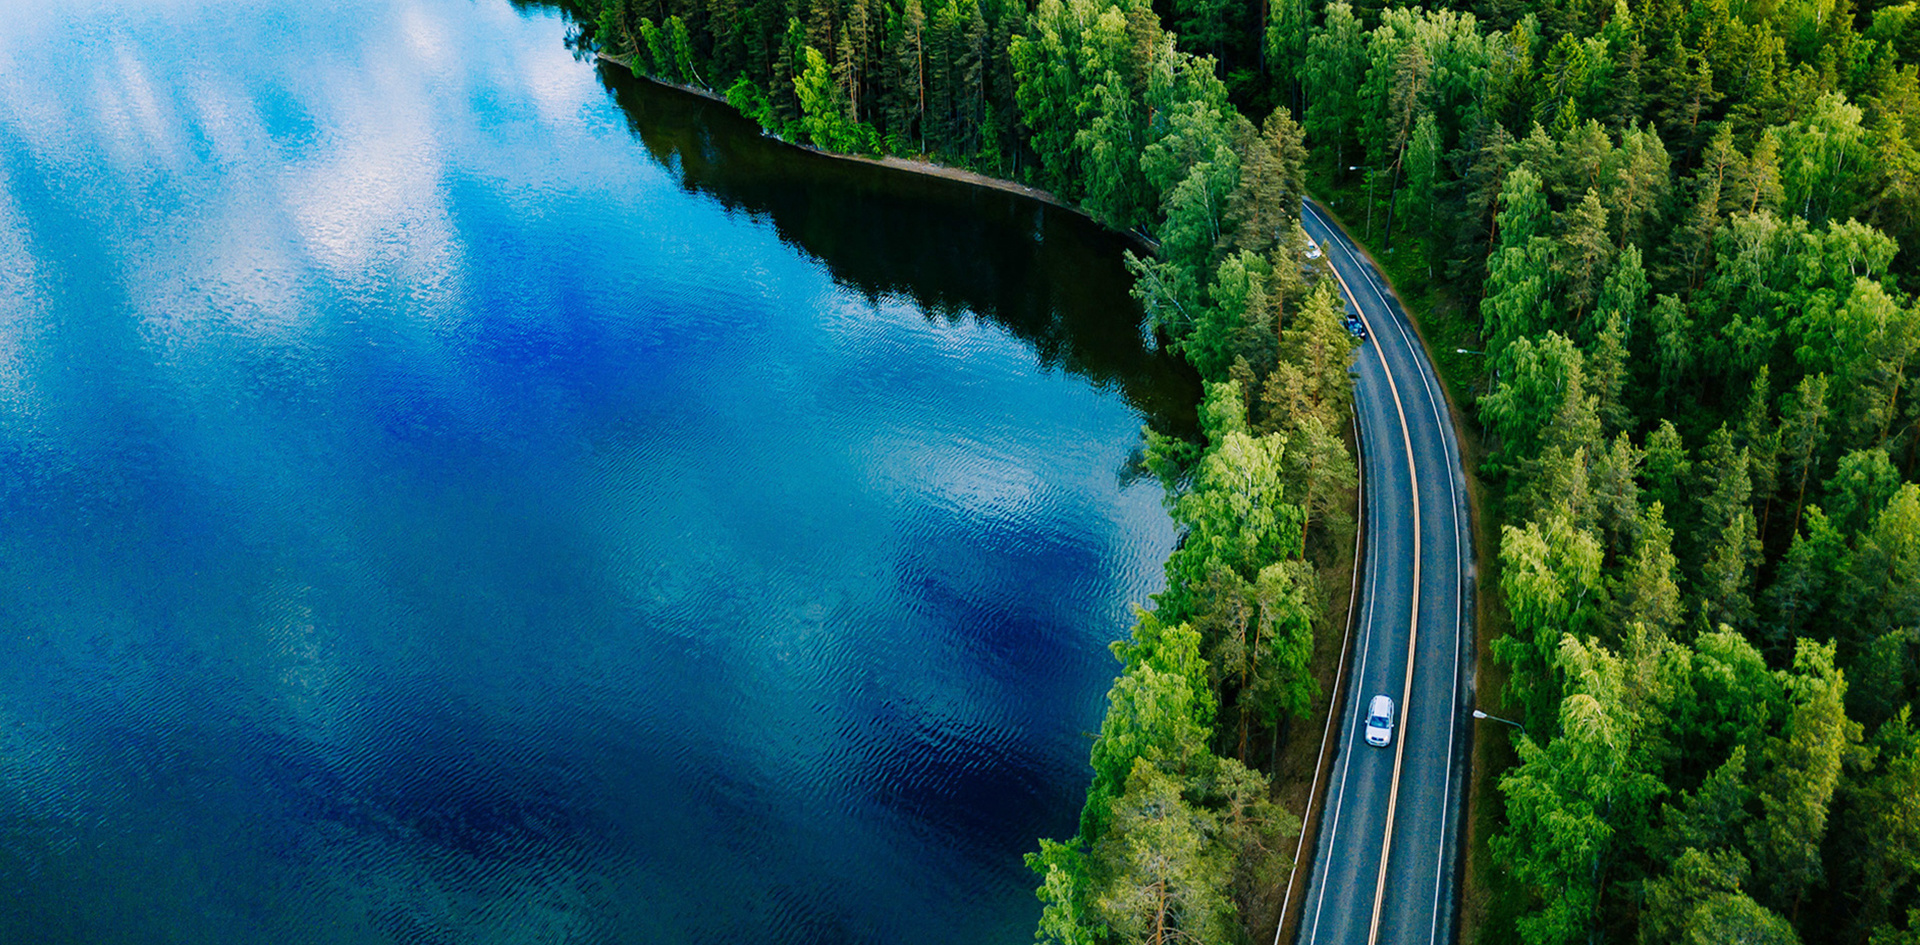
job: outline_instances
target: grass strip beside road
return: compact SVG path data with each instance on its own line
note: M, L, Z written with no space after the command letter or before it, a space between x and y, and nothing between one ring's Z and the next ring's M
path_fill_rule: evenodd
M1275 800L1288 810L1300 808L1300 832L1294 839L1295 853L1275 927L1274 945L1293 940L1304 910L1306 888L1311 877L1313 859L1310 852L1317 848L1320 822L1330 784L1333 739L1348 693L1346 672L1358 606L1360 563L1364 559L1366 523L1364 454L1358 449L1356 417L1347 437L1347 445L1357 463L1356 492L1347 513L1355 524L1355 538L1346 567L1347 598L1343 611L1327 625L1343 627L1338 648L1333 646L1330 634L1316 634L1314 658L1308 668L1320 686L1321 697L1314 702L1315 715L1324 721L1316 755L1302 756L1311 743L1303 739L1290 739L1285 751L1274 760ZM1329 585L1337 584L1338 569L1328 568ZM1305 798L1298 796L1304 782ZM1296 900L1302 908L1292 908ZM1299 773L1307 774L1303 783Z

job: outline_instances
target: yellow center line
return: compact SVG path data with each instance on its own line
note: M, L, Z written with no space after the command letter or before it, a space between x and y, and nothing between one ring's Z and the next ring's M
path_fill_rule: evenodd
M1402 401L1390 366L1376 339L1375 346L1395 404L1406 450L1413 509L1413 568L1408 657L1402 700L1398 708L1402 723L1396 749L1385 828L1368 937L1369 945L1377 944L1399 787L1406 743L1406 724L1414 676L1420 596L1421 521L1418 480L1410 434ZM1354 293L1329 258L1330 268L1364 325L1370 338L1379 338Z

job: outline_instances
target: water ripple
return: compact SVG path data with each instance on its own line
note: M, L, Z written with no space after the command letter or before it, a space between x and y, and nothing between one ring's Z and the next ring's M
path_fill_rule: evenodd
M1115 666L1103 646L1154 589L1173 534L1153 486L1117 477L1144 417L1177 421L1192 384L1144 347L1112 238L1033 203L798 156L699 102L628 84L570 59L557 14L443 0L355 0L343 6L99 5L23 11L0 38L0 801L0 942L860 942L1025 940L1037 909L1020 853L1071 828L1086 778L1087 740Z

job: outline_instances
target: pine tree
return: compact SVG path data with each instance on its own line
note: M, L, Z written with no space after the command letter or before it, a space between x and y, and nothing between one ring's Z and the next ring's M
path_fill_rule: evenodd
M1658 633L1669 634L1679 627L1685 616L1678 583L1677 562L1671 547L1672 531L1665 525L1664 506L1655 500L1642 511L1636 524L1633 553L1623 566L1618 581L1611 587L1615 622L1622 627L1637 622Z
M1305 130L1317 150L1332 157L1331 168L1336 175L1344 175L1348 159L1355 154L1356 131L1361 125L1361 105L1357 94L1363 85L1368 64L1363 27L1348 3L1337 0L1327 4L1321 26L1309 33L1305 71Z
M1715 89L1715 71L1705 57L1682 46L1679 36L1672 36L1662 58L1666 68L1661 78L1667 87L1655 97L1661 104L1657 109L1662 126L1662 139L1679 144L1683 156L1693 154L1702 130L1702 123L1709 119L1713 105L1720 100L1721 94Z
M1538 177L1523 165L1509 174L1501 196L1502 209L1497 218L1499 248L1489 260L1485 295L1481 305L1482 331L1489 360L1498 365L1510 343L1533 336L1553 321L1550 297L1552 279L1550 244L1545 235L1548 210Z
M1232 888L1237 912L1250 921L1271 891L1285 883L1292 865L1289 847L1282 842L1299 831L1299 820L1270 798L1270 783L1262 773L1249 770L1232 759L1224 759L1213 793L1221 797L1219 840L1224 849L1237 852L1232 867Z
M1843 710L1846 682L1834 663L1834 647L1802 641L1795 652L1793 672L1787 679L1794 702L1784 735L1769 741L1766 751L1769 772L1758 795L1763 815L1749 830L1749 839L1755 853L1762 901L1792 917L1799 911L1805 893L1823 874L1819 850L1827 828L1830 802L1839 783L1843 763L1857 753L1861 726L1847 719Z
M1406 155L1407 199L1409 210L1417 234L1431 238L1434 234L1436 215L1436 203L1446 171L1440 127L1431 112L1422 114L1416 123Z
M1670 406L1675 405L1687 390L1695 386L1694 380L1697 350L1693 335L1695 328L1686 304L1675 296L1663 294L1657 297L1651 314L1657 350L1660 403Z
M902 131L910 127L918 142L918 152L927 152L928 78L927 74L926 19L921 0L907 0L900 17L901 36L897 49L902 92L912 104L911 122L901 122Z
M1753 376L1736 441L1749 453L1748 467L1751 484L1754 510L1759 520L1759 539L1764 542L1772 505L1772 499L1777 490L1781 459L1781 436L1770 415L1772 399L1770 366L1763 365Z
M1816 472L1820 448L1826 437L1827 398L1828 382L1826 374L1804 376L1782 405L1779 438L1784 473L1794 490L1794 509L1791 533L1798 534L1801 515L1805 505L1807 486Z
M1611 181L1607 190L1607 203L1617 213L1618 231L1615 246L1622 250L1645 239L1650 226L1657 221L1670 189L1669 155L1657 134L1634 123L1623 132L1620 145L1615 155Z
M805 44L817 50L833 50L838 48L838 28L840 20L839 0L807 0L807 12L804 20Z
M1729 626L1742 630L1751 629L1755 615L1751 596L1761 553L1754 516L1750 509L1740 508L1725 525L1701 567L1700 595L1702 619L1710 626Z
M1590 385L1596 400L1595 408L1603 433L1618 433L1634 426L1632 414L1624 402L1624 390L1627 377L1628 343L1623 317L1618 312L1606 312L1604 324L1595 341L1589 358L1593 374Z
M1744 945L1800 945L1791 924L1747 895L1743 888L1749 877L1748 861L1734 850L1704 851L1690 847L1677 859L1672 874L1649 882L1647 890L1647 913L1641 927L1646 945L1740 943Z
M1609 215L1596 192L1590 187L1579 204L1562 215L1561 228L1563 232L1556 251L1554 267L1572 326L1578 326L1595 300L1611 261L1613 246L1607 235Z
M841 49L836 61L836 78L842 89L848 106L849 118L856 122L866 121L866 111L863 101L872 49L872 21L869 13L868 0L848 0L846 22L841 33Z
M979 0L965 0L966 20L964 26L960 75L961 88L960 149L971 156L985 150L985 127L987 120L987 90L992 52L989 47L990 36L987 22Z
M1231 901L1224 897L1229 867L1212 837L1219 829L1218 817L1185 801L1179 781L1140 759L1128 779L1125 793L1115 801L1111 832L1097 844L1094 855L1101 865L1097 871L1109 877L1096 899L1098 911L1108 925L1126 942L1225 941L1234 913Z
M1306 188L1304 167L1307 155L1301 129L1283 109L1276 109L1267 117L1258 137L1246 142L1241 148L1239 182L1229 200L1227 217L1235 223L1234 247L1263 254L1290 241L1293 229L1298 224Z
M1847 885L1861 905L1856 927L1863 934L1886 926L1893 915L1897 892L1920 871L1920 738L1911 725L1911 708L1904 708L1877 729L1871 744L1878 757L1873 771L1848 790L1850 804L1847 836L1850 868Z
M1514 141L1504 126L1496 123L1485 137L1484 143L1473 151L1459 184L1462 201L1461 213L1463 225L1458 227L1452 249L1455 269L1477 275L1482 272L1488 257L1497 247L1497 215L1503 208L1500 197L1507 175L1512 168Z
M923 134L932 139L928 149L943 156L957 154L960 131L958 126L960 82L961 27L956 0L935 0L927 12L928 24L925 37L926 101Z
M1686 277L1688 294L1698 288L1712 259L1714 235L1723 224L1731 193L1737 188L1736 173L1743 159L1733 144L1731 125L1722 124L1708 143L1689 185L1691 200L1679 229L1675 249Z
M1621 431L1608 445L1595 449L1589 473L1589 482L1596 508L1596 521L1611 560L1621 560L1636 543L1641 523L1641 490L1636 477L1646 454L1633 445L1627 433Z
M1777 211L1784 200L1779 152L1780 140L1778 133L1770 129L1759 136L1749 158L1741 167L1736 194L1741 209L1750 214L1766 211Z

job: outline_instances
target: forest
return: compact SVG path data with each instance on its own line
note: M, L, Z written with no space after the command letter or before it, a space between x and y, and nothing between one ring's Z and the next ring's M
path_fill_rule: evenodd
M1920 669L1920 397L1908 390L1919 350L1920 16L1915 4L1841 0L1468 0L1429 7L1340 2L1183 0L603 0L589 12L599 48L663 80L716 91L775 134L831 151L920 156L1038 185L1157 248L1129 262L1153 325L1206 379L1201 444L1149 433L1146 456L1187 536L1167 564L1169 587L1114 650L1123 667L1092 754L1093 779L1076 836L1031 855L1045 906L1038 939L1058 943L1256 941L1272 924L1260 891L1285 872L1292 813L1274 810L1251 742L1307 711L1316 689L1303 667L1328 611L1325 574L1351 538L1350 359L1336 295L1304 257L1298 207L1305 192L1363 194L1368 240L1412 259L1430 285L1424 328L1467 331L1480 358L1465 408L1485 447L1477 469L1497 543L1482 581L1507 629L1490 654L1504 668L1517 762L1496 775L1502 810L1486 926L1462 930L1476 941L1920 944L1920 732L1910 714Z
M1920 405L1906 389L1920 335L1914 266L1895 264L1920 232L1920 90L1914 5L1613 3L1609 5L1360 10L1338 2L1322 9L1277 87L1301 100L1319 178L1334 178L1350 159L1372 169L1386 202L1382 241L1399 225L1480 341L1486 373L1474 410L1487 450L1480 472L1498 498L1498 585L1511 626L1492 651L1511 673L1504 702L1525 726L1516 764L1498 777L1505 819L1492 843L1513 928L1482 930L1484 938L1545 942L1845 942L1890 945L1920 941L1920 746L1911 717L1920 629L1920 486L1913 483Z
M1300 125L1282 108L1255 127L1234 104L1212 58L1181 50L1150 7L1047 0L1039 6L827 4L814 9L644 9L616 0L596 17L600 49L666 81L717 91L773 133L829 150L926 156L1042 185L1114 228L1140 233L1157 251L1128 261L1155 327L1205 379L1201 444L1148 431L1143 465L1161 478L1184 539L1167 564L1168 587L1113 649L1122 666L1091 754L1093 776L1076 835L1029 855L1045 905L1038 935L1048 942L1241 941L1272 925L1275 893L1292 863L1280 840L1298 833L1297 815L1277 808L1260 764L1284 721L1308 716L1319 688L1306 668L1329 607L1324 573L1351 556L1356 472L1348 444L1352 345L1332 283L1305 259L1300 217L1306 156Z

